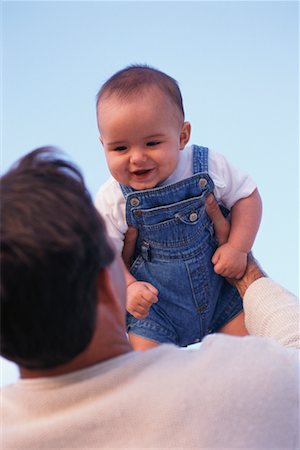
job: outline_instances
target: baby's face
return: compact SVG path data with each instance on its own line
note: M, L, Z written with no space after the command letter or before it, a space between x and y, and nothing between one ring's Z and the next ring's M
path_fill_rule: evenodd
M184 123L178 111L169 98L158 89L146 92L136 99L126 100L121 100L114 96L104 99L98 110L98 117L100 133L100 139L103 145L110 172L117 181L138 190L150 189L158 185L170 176L177 166L180 150L182 150L188 141L190 132L190 126L188 122Z

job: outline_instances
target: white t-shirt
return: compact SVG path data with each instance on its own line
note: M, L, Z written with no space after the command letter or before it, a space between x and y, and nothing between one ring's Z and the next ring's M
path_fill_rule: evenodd
M249 175L233 166L229 163L223 155L215 151L209 150L208 155L208 172L215 185L214 194L218 202L229 209L240 199L247 197L255 190L256 185ZM96 195L95 205L99 212L100 212L106 223L108 234L113 241L118 252L122 252L124 238L127 228L125 209L125 200L119 184L112 176L100 187ZM171 184L193 176L193 146L187 146L184 150L179 152L179 161L175 170L160 186Z

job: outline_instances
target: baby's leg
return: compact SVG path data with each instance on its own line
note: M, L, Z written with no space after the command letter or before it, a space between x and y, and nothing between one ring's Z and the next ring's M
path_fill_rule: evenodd
M242 311L230 321L221 327L218 331L218 332L232 335L241 336L245 336L249 334L245 326L244 316L244 312Z
M135 334L128 332L129 340L134 350L139 351L143 351L156 347L161 344L158 344L160 343L154 341Z

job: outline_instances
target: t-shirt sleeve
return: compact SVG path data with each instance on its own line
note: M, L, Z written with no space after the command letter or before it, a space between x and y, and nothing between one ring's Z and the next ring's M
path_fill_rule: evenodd
M118 253L122 252L124 241L124 236L127 230L127 225L125 215L125 201L118 184L112 177L107 182L100 187L96 195L95 202L95 206L101 215L105 222L108 234L112 241L115 248Z
M245 172L237 168L227 161L227 159L221 154L212 150L209 150L208 161L208 165L209 173L215 185L214 193L217 201L229 209L241 198L245 198L252 194L256 188L256 184L252 178Z

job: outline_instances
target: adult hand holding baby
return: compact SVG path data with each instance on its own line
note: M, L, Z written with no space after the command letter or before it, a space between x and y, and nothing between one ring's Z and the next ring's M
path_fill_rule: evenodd
M138 281L128 273L131 264L132 256L133 255L138 234L138 230L131 226L129 226L124 239L124 245L122 253L122 257L126 267L126 272L127 284L127 301L126 308L128 312L138 319L142 319L146 317L152 304L158 302L158 290L150 283L142 281Z
M225 219L213 194L209 194L206 199L205 205L206 211L213 223L216 237L219 243L219 247L215 252L212 258L212 262L214 265L214 269L216 273L225 277L238 279L242 277L245 271L247 264L247 253L239 250L233 247L227 242L230 230L230 223Z

